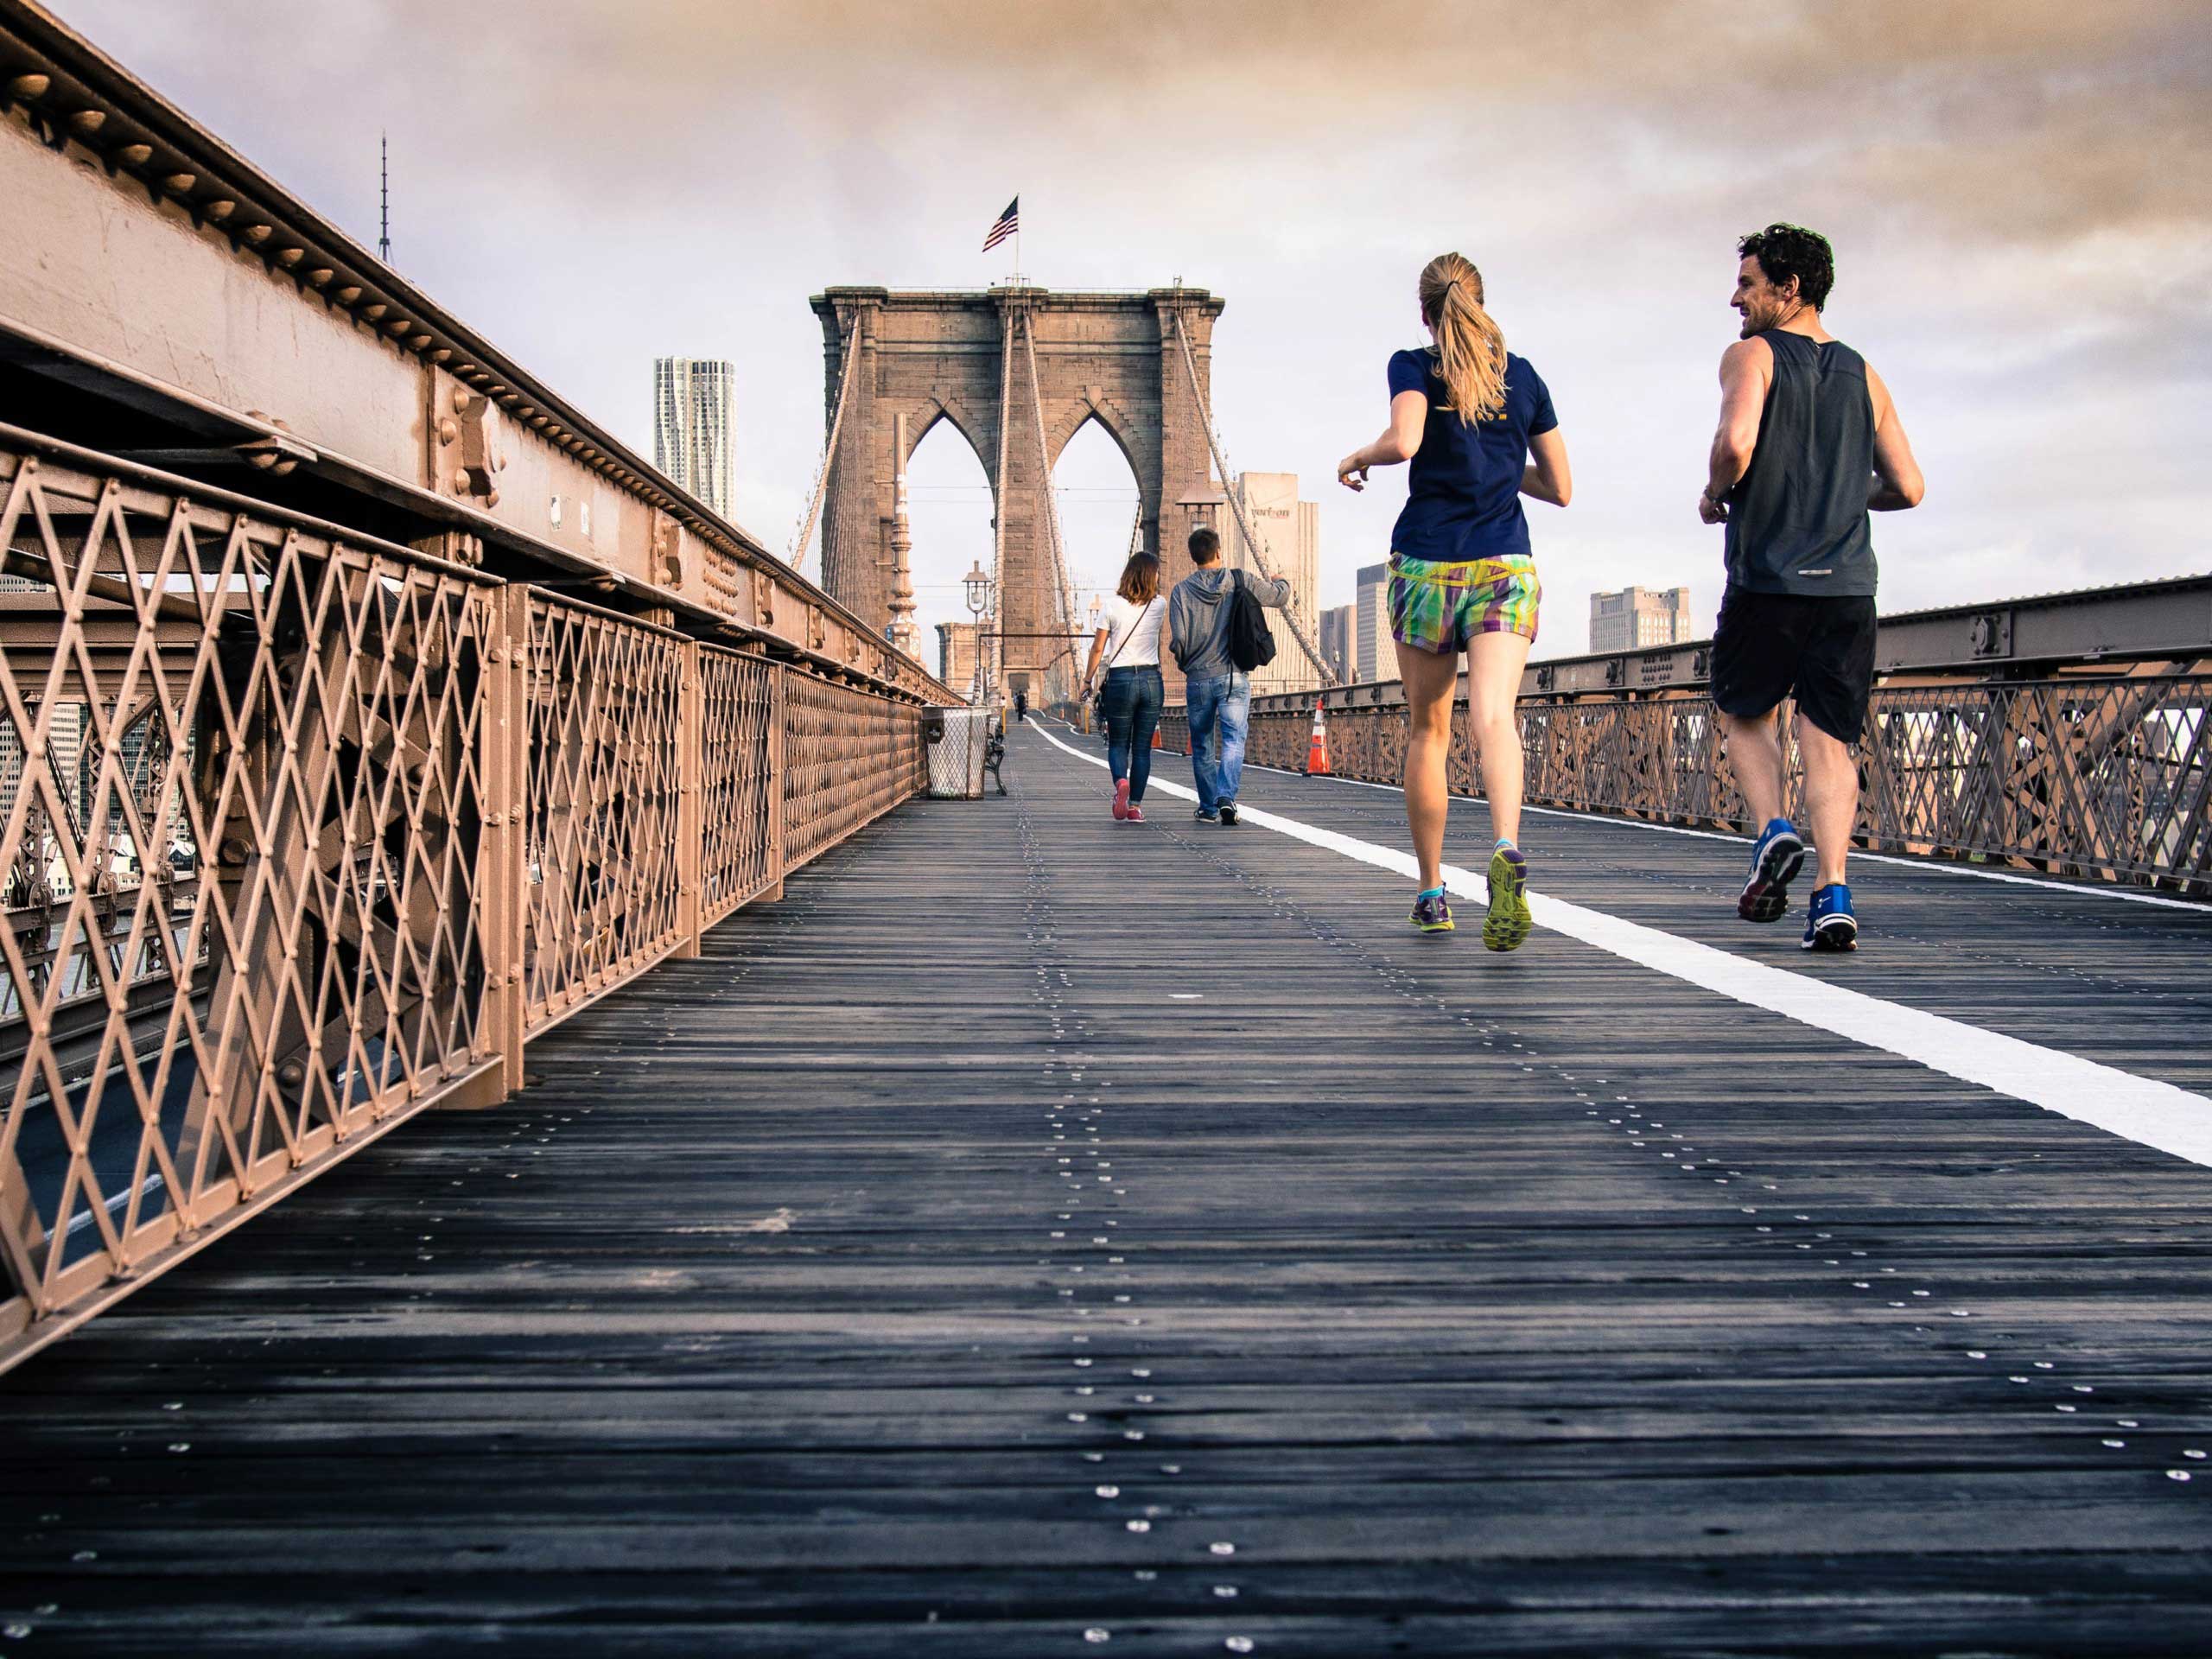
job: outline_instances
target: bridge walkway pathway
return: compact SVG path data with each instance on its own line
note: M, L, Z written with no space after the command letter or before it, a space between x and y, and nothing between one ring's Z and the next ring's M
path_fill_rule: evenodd
M1977 1029L2037 1044L2021 1087L2185 1140L2212 1072L2211 913L1884 863L1863 867L1867 950L1817 963L1729 912L1738 847L1639 826L1547 815L1528 827L1541 891L1644 932L1597 945L1548 928L1510 958L1403 926L1408 881L1346 851L1400 844L1395 794L1255 772L1245 800L1291 828L1208 829L1168 793L1186 763L1162 754L1151 823L1111 823L1092 741L1022 730L1007 767L1014 798L908 806L712 933L702 959L665 965L533 1047L534 1087L503 1109L412 1123L0 1382L0 1583L1 1654L400 1653L921 1655L1516 1653L2200 1653L2211 1606L2212 1370L2212 1170L1924 1064L2018 1064ZM1738 963L1747 996L1817 988L1788 1014L1694 983ZM1489 842L1481 808L1457 807L1452 857L1473 864ZM1848 1016L1923 1059L1822 1028Z

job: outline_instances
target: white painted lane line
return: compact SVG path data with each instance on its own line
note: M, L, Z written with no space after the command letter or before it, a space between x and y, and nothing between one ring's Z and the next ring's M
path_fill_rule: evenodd
M1930 859L1914 859L1853 849L1852 861L1877 863L1922 872L2039 888L2054 893L2094 900L2110 900L2192 912L2201 916L2212 915L2212 906L2202 901L2172 898L2116 887L2092 887L1980 868ZM1750 837L1600 813L1523 804L1525 813L1562 817L1688 837L1728 842L1748 849ZM1246 771L1265 771L1278 775L1402 795L1401 786L1333 776L1312 780L1306 772L1247 763ZM1479 804L1481 798L1454 793L1451 799Z
M2171 1085L1748 958L1532 891L1527 896L1538 924L1627 961L1752 1007L1769 1011L2208 1167L2212 1167L2212 1099ZM1411 855L1239 804L1240 820L1414 880L1418 868ZM1446 864L1443 875L1453 889L1486 904L1487 882L1472 871ZM1061 751L1103 769L1108 764L1040 730L1038 734ZM1149 787L1195 801L1195 791L1154 777Z

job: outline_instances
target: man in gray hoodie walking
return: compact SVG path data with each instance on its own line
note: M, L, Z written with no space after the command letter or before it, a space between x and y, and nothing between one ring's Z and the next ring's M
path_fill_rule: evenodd
M1187 546L1196 569L1173 588L1169 605L1170 646L1185 677L1186 714L1198 803L1195 817L1199 822L1236 826L1237 795L1248 729L1250 692L1249 676L1235 666L1228 653L1229 597L1236 586L1244 586L1261 606L1273 609L1284 607L1290 594L1287 578L1255 581L1223 566L1220 537L1203 524L1192 530Z

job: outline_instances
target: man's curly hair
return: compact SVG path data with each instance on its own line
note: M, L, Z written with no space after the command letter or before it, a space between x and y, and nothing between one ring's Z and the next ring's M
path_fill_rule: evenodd
M1823 308L1834 284L1834 250L1827 238L1806 228L1784 222L1777 222L1739 239L1738 256L1755 257L1770 281L1779 285L1796 276L1801 297L1817 311Z

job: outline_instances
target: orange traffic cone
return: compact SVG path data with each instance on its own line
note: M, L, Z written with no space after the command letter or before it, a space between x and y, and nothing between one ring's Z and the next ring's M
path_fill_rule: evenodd
M1164 744L1160 729L1156 726L1152 737L1152 747L1156 749L1164 749Z
M1317 698L1309 746L1309 756L1305 771L1307 776L1331 776L1332 772L1328 759L1322 698Z

